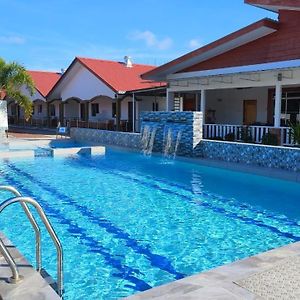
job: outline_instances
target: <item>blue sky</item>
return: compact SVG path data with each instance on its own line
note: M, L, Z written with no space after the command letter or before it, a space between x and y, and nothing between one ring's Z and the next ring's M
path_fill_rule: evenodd
M228 34L264 17L277 18L276 14L244 4L242 0L126 0L29 0L0 0L1 11L6 12L1 14L0 23L0 56L9 61L16 60L30 69L51 70L58 71L62 68L66 68L75 56L91 57L116 60L122 60L125 55L130 55L134 62L159 65Z

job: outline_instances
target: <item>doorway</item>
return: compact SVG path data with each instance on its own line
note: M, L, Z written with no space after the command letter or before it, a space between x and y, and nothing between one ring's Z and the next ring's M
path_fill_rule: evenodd
M185 93L187 94L183 94L183 111L196 111L196 94L195 94Z
M244 100L243 118L243 122L245 125L249 125L253 124L257 122L257 100Z

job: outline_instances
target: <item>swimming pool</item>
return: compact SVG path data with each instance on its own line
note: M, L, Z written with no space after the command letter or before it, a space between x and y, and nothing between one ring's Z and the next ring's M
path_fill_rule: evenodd
M216 168L208 167L180 160L167 160L158 156L146 157L141 154L108 149L105 156L93 157L43 158L3 161L0 166L1 184L12 184L25 195L36 198L45 210L62 241L64 253L65 299L117 299L159 285L280 246L300 240L300 229L298 225L300 218L299 200L300 184ZM26 221L21 210L15 206L5 210L0 219L0 227L19 248L24 255L34 263L34 236L29 224L25 227L17 225L21 222ZM46 245L42 251L44 267L55 277L56 273L56 256L50 240L43 234L43 241ZM1 200L7 199L8 194L0 194ZM15 222L11 221L11 215L15 215Z

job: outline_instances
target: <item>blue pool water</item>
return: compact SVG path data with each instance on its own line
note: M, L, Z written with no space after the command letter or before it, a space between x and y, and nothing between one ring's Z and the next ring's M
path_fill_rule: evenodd
M108 149L106 155L92 158L77 157L59 158L43 158L3 161L0 165L0 183L14 185L25 195L36 198L42 205L61 239L64 249L65 299L117 299L169 282L280 246L300 240L300 207L299 203L300 184L204 166L177 160L166 160L160 157L146 157L140 154ZM18 205L7 209L0 217L0 227L34 265L34 236ZM43 263L50 274L56 277L56 254L48 237L44 234ZM9 195L4 193L0 195L1 200L6 199Z

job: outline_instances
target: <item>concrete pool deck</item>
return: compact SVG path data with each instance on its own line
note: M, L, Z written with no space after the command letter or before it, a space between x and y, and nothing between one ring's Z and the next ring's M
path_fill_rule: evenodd
M218 299L223 300L248 300L261 299L284 300L300 299L300 290L299 286L300 278L300 273L290 266L299 262L300 252L300 241L289 245L266 252L226 265L201 273L161 286L146 291L126 298L128 300L138 300L155 299L159 300L166 299L182 300L186 299L191 300L214 300ZM259 277L267 273L273 272L273 278L265 276L264 285L260 287L261 283L254 287L255 293L241 286L245 280L259 279ZM284 283L284 290L280 290L280 294L276 287L278 279ZM286 272L278 272L278 268L283 265L286 265ZM257 293L265 294L267 289L268 296L262 296Z
M11 243L1 232L0 237L4 242L15 261L19 269L20 274L25 278L17 284L12 284L7 282L7 280L11 275L11 271L7 263L0 253L0 299L7 300L57 300L61 299L55 291L50 287L51 281L47 282L29 263L24 257Z

